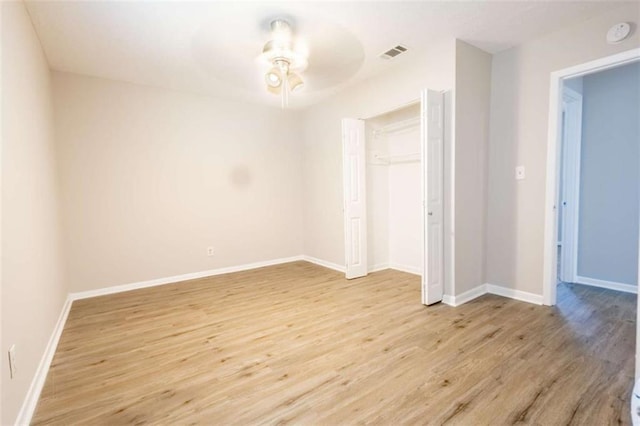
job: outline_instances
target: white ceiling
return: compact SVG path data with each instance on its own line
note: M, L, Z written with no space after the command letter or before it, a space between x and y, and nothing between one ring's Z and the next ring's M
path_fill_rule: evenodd
M309 44L309 69L304 74L307 86L303 92L292 96L291 106L295 108L311 105L342 89L372 76L424 52L433 44L449 38L459 38L491 53L497 52L619 6L619 2L512 1L368 2L364 1L350 2L194 2L140 1L60 2L27 0L27 7L52 69L147 85L207 94L233 99L279 105L279 99L265 91L262 71L256 59L269 36L269 21L276 17L286 17L292 22L296 35ZM411 50L392 61L384 61L377 56L397 44L406 45Z

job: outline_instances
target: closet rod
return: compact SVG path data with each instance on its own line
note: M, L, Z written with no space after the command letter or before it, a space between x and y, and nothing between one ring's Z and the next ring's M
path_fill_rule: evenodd
M420 124L420 116L392 123L391 123L380 128L374 130L373 132L374 136L378 136L385 133L389 133L397 131L406 129Z
M400 155L393 155L389 156L381 155L374 155L373 159L376 161L380 161L384 164L393 164L402 163L421 162L421 153L417 152L419 153L415 153Z

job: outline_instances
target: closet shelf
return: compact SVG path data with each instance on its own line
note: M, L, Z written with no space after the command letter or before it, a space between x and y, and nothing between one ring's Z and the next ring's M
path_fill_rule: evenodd
M415 117L410 119L394 122L374 130L373 131L373 136L376 137L381 135L400 131L409 129L419 125L421 121L419 117Z
M374 164L380 164L384 165L391 164L408 163L421 162L421 155L418 151L418 153L405 154L401 155L382 155L376 154L373 156Z

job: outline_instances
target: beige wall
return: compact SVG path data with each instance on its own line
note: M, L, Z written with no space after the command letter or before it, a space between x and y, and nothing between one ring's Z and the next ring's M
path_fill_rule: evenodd
M48 66L24 6L21 2L4 3L2 7L2 253L2 357L5 361L10 346L15 343L18 368L17 376L10 380L8 367L4 361L1 375L2 399L2 424L10 424L14 422L62 308L67 292L62 270L56 167L54 149L50 78Z
M486 282L542 295L544 213L550 72L562 69L640 46L640 38L637 28L631 38L618 45L608 45L605 40L606 31L614 24L623 21L639 23L640 3L624 5L608 13L498 54L494 56L492 67L491 110L487 224ZM514 168L518 165L526 166L526 180L514 181Z
M487 161L489 138L489 118L491 82L491 55L462 41L456 41L455 87L455 215L455 286L454 295L459 295L484 283L486 209L487 203Z
M213 98L64 73L54 72L53 77L56 138L61 167L61 185L64 210L70 291L75 292L298 255L302 254L302 163L302 146L296 113L278 109L217 100ZM207 257L207 246L215 247L215 256Z
M391 67L385 73L346 90L328 100L305 111L304 120L304 254L340 265L344 265L343 199L341 122L342 118L366 118L383 113L420 98L421 90L428 88L439 90L449 90L453 87L455 44L453 39L442 43L422 58L399 58L397 64Z

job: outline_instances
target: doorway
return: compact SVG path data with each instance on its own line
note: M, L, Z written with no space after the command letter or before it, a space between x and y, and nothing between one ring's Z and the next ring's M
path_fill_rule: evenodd
M400 109L365 120L365 130L366 140L365 157L367 204L367 236L368 273L390 268L418 275L422 274L422 251L421 232L415 232L422 228L421 207L422 203L421 188L420 115L420 104L417 102Z
M559 265L559 281L593 286L637 294L638 261L639 207L640 130L637 119L640 115L640 61L568 79L563 80L560 164L558 212Z
M573 78L588 75L640 61L640 49L634 49L626 52L555 72L551 74L549 126L549 134L547 150L547 171L545 221L544 271L543 294L543 301L545 305L556 305L556 287L558 280L558 231L560 223L564 234L569 220L559 221L559 212L563 214L559 201L561 182L561 175L563 126L563 89L565 82ZM564 176L568 176L566 170L562 170ZM579 208L578 203L574 201L574 207ZM573 174L575 179L576 172L574 169ZM574 154L574 159L579 158Z
M550 83L549 134L548 133L545 214L543 301L545 305L555 305L557 296L558 270L558 233L560 217L564 219L561 224L563 231L567 226L566 218L561 209L560 190L562 181L561 176L566 176L565 170L561 169L562 149L562 142L564 129L563 110L563 87L570 79L595 74L601 71L608 70L639 62L640 58L640 49L633 49L622 53L551 73ZM636 378L640 375L640 360L638 351L636 346ZM635 252L636 267L640 264L640 246ZM637 327L638 320L636 326L637 341L640 341L640 331ZM636 283L640 277L640 274L636 268ZM636 241L640 241L640 235L635 235ZM636 309L636 316L640 313L640 309ZM604 206L608 208L615 208L615 206ZM637 227L635 234L640 234ZM581 153L580 160L585 156ZM636 155L635 161L640 161ZM579 203L576 208L580 208ZM563 247L565 242L563 237Z

